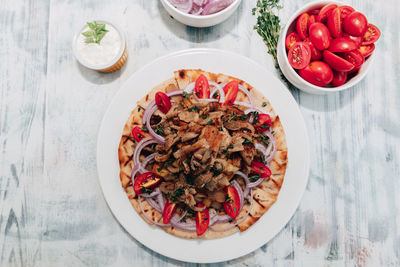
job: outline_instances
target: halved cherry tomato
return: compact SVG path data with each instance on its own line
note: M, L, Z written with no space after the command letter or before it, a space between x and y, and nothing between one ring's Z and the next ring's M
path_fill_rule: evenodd
M368 45L362 45L358 50L360 51L364 58L365 58L372 54L372 53L375 49L375 47L374 43L372 43Z
M359 50L355 50L347 52L346 52L340 55L342 57L351 63L357 68L363 64L364 62L364 58Z
M131 132L134 139L138 142L139 142L144 138L144 134L140 127L136 126L132 129L132 132Z
M307 24L307 25L308 30L311 25L312 24L316 22L316 15L310 14L312 15L309 15L308 23Z
M338 37L340 38L333 39L329 47L329 51L334 52L346 52L351 51L357 49L357 47L356 43L352 40L348 38L342 37Z
M339 37L342 35L342 31L341 12L339 8L334 8L328 17L327 25L330 31L332 37Z
M272 173L270 169L265 165L257 161L253 161L250 167L251 167L251 173L259 174L260 176L260 178L265 178L270 177Z
M313 61L305 68L301 70L299 70L299 75L304 79L309 82L313 84L321 87L325 86L331 82L333 78L333 72L331 68L325 63L321 61Z
M175 212L177 207L175 203L167 201L164 207L163 214L163 222L164 224L168 224L173 216Z
M313 10L309 10L308 13L308 14L312 15L316 15L315 16L319 14L320 9L311 9Z
M343 85L346 81L347 80L348 72L340 72L334 71L334 77L333 75L332 85L336 87Z
M288 59L291 66L296 69L301 69L305 67L309 64L311 57L311 51L309 46L305 43L301 42L296 42L290 49L288 53Z
M381 33L377 26L376 26L372 24L368 24L367 30L366 31L363 37L362 45L364 46L365 45L371 44L377 41L379 38L381 34Z
M350 14L356 10L350 6L344 5L339 7L341 13L340 17L343 22L343 19L347 17Z
M241 203L240 202L240 198L238 193L235 187L231 186L225 186L224 190L226 194L226 198L223 204L224 209L228 215L232 218L236 218L238 216L240 208Z
M133 187L136 194L148 193L150 191L160 183L162 179L161 177L157 175L152 172L146 172L135 178Z
M171 106L171 102L169 98L165 93L161 92L157 92L155 96L155 101L157 105L159 110L163 112L165 114L170 110Z
M328 48L330 44L330 34L328 29L324 24L317 22L311 25L309 29L309 37L311 41L316 48L320 50L323 50Z
M288 35L287 36L285 42L286 49L289 50L296 42L300 42L301 40L299 36L296 32L293 32Z
M200 203L196 206L200 208L201 208L205 207L203 211L198 211L197 210L195 219L196 225L196 232L198 236L199 236L203 235L206 231L208 227L209 223L209 212L208 210L203 203Z
M224 86L223 89L225 93L225 100L224 105L232 105L236 99L238 92L239 88L239 84L238 82L233 80L234 81L231 81Z
M323 54L323 58L326 63L333 69L337 71L341 71L346 72L352 70L355 66L351 63L339 56L327 50L324 50Z
M326 22L329 16L333 9L337 8L337 5L335 4L329 4L321 8L317 17L317 21L319 22L326 23Z
M312 43L310 39L308 38L307 38L303 41L309 45L311 53L311 61L320 60L322 57L322 52L316 48L315 47Z
M302 40L306 39L308 35L308 25L309 15L306 13L302 13L304 14L301 14L297 21L296 28L298 34Z
M260 132L264 132L268 129L269 129L272 123L272 121L270 115L266 114L258 114L258 118L254 119L254 128L255 128L257 132L262 133Z
M196 81L194 91L198 98L210 98L210 89L209 85L208 80L205 76L206 75L201 74Z
M361 69L362 65L361 65L357 67L356 67L352 70L348 72L348 76L349 75L356 73Z
M353 36L364 36L368 26L368 23L366 18L362 13L355 11L354 11L346 17L343 21L343 30Z
M360 46L363 40L363 37L359 37L358 35L358 37L349 35L348 33L343 33L342 37L345 38L346 38L350 39L354 41L357 47L361 47Z

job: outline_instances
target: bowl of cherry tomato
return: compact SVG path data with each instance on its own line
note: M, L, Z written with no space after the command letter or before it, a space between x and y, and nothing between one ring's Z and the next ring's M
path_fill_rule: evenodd
M282 30L279 40L277 52L279 66L287 79L298 88L306 92L316 94L323 94L341 91L351 87L364 78L374 58L375 43L379 38L381 34L378 27L368 21L365 15L350 6L334 1L319 1L309 3L295 13L289 20L287 24Z

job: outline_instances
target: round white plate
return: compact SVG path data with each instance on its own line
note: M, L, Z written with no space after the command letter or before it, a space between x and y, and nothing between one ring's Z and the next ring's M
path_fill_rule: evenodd
M274 75L257 63L245 57L229 52L213 49L192 49L173 53L158 59L140 69L129 78L113 99L103 119L98 138L97 151L97 161L100 183L106 200L112 212L123 227L137 240L149 248L165 256L183 261L201 263L209 263L230 260L248 254L266 243L284 227L295 212L307 184L309 169L309 149L308 138L304 122L297 104L287 89ZM173 76L175 70L197 68L216 73L222 73L237 77L247 82L263 93L270 101L277 114L279 115L286 134L289 161L283 185L276 203L251 227L247 231L222 238L213 240L194 240L182 239L166 233L162 229L148 225L137 213L131 205L120 183L119 172L118 149L123 127L131 112L136 106L136 102L140 99L155 86Z

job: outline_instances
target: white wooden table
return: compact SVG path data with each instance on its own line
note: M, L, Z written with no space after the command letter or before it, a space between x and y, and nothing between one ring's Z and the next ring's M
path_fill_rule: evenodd
M102 117L113 96L128 77L143 65L160 56L182 49L196 47L208 47L225 49L247 56L275 71L267 49L253 28L256 19L250 14L256 0L244 0L235 15L216 27L201 29L186 27L170 17L157 0L101 0L93 1L39 0L2 0L0 12L0 266L195 266L166 258L144 247L128 235L113 217L104 200L98 182L95 158L97 135ZM376 48L377 57L367 77L357 86L345 92L327 96L312 96L296 90L292 92L299 104L307 125L311 142L311 167L309 183L300 206L288 224L271 242L246 256L218 266L394 266L400 264L400 42L399 30L400 2L396 0L354 0L347 2L365 13L370 21L379 26L383 34ZM113 21L125 29L129 44L129 59L123 70L110 74L100 74L86 69L78 64L72 55L71 42L73 34L84 22L98 18ZM284 7L280 14L283 22L306 1L282 0Z

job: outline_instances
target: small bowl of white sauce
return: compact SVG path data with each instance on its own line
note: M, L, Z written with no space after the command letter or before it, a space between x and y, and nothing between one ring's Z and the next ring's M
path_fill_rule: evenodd
M127 59L127 46L125 37L122 31L115 25L109 22L101 20L96 20L98 21L89 22L77 32L73 39L72 45L74 54L79 63L90 69L102 72L113 72L121 68L125 63Z

